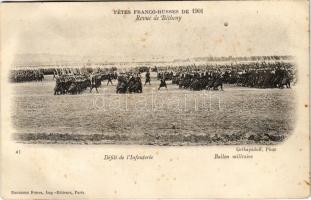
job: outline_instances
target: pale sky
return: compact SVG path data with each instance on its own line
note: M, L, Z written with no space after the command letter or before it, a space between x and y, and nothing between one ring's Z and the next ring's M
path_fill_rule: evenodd
M3 42L4 49L8 50L10 54L46 54L69 55L81 57L101 57L105 60L125 59L148 60L155 58L184 58L212 56L289 55L299 43L296 31L306 24L307 13L303 5L307 1L271 2L265 1L253 2L249 1L243 2L230 2L158 2L140 3L134 2L114 3L63 3L7 4L2 14ZM181 22L172 21L168 22L161 21L141 22L135 22L135 15L114 15L112 9L182 9L199 7L204 9L204 13L195 15L183 15ZM229 26L223 26L226 21ZM291 11L296 8L296 12Z

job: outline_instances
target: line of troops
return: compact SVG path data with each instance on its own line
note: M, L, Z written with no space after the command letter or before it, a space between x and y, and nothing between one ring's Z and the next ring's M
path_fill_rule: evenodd
M91 93L94 88L98 93L98 88L101 87L102 81L107 80L107 85L113 85L112 80L117 79L118 81L116 88L116 93L143 93L143 88L141 78L141 74L139 73L128 72L122 73L117 74L116 72L97 72L95 73L90 73L74 75L70 74L54 75L56 81L56 85L54 89L54 95L69 94L78 94L85 90L86 90L88 87Z
M294 65L290 63L268 63L262 62L264 63L242 64L231 65L227 65L220 67L208 68L202 71L202 68L190 67L188 66L179 68L175 71L163 71L158 73L158 79L171 80L173 84L177 84L181 88L187 88L193 90L212 89L216 90L220 88L221 90L224 83L229 84L233 84L244 87L265 88L290 88L292 82L295 82L295 74Z
M117 73L115 72L96 72L96 73L74 74L66 74L64 73L60 75L56 74L52 77L56 80L56 84L54 90L54 95L71 94L80 94L80 93L88 88L89 88L91 93L94 88L98 93L98 89L101 85L103 80L108 80L107 86L110 83L112 86L112 80L117 78Z
M56 85L54 91L54 95L65 94L78 94L90 87L90 93L94 88L98 93L98 89L101 85L103 81L107 80L107 85L113 85L112 80L116 78L118 82L116 86L116 93L143 93L143 86L140 72L132 72L122 72L118 74L112 73L106 73L100 72L89 74L74 75L64 74L55 76L56 81ZM146 83L150 84L150 74L148 71L146 74ZM166 88L166 82L165 85Z
M10 74L10 81L13 82L21 82L38 81L42 81L44 78L44 73L40 70L12 70Z
M285 87L290 88L292 82L296 82L294 65L291 63L280 62L270 63L262 62L262 63L219 65L209 65L197 66L193 65L173 67L165 70L158 69L157 77L160 82L159 88L163 87L167 88L166 81L171 80L173 84L177 84L181 88L194 90L211 89L216 90L223 89L223 84L234 84L245 87L268 88L281 88ZM56 81L56 85L54 89L54 94L78 94L90 87L90 93L94 88L98 92L97 88L101 87L102 81L107 80L107 84L113 84L111 80L118 80L116 87L116 93L143 93L143 85L140 71L129 71L116 73L116 71L98 71L90 73L73 72L69 69L60 71L56 69L53 77ZM35 80L42 81L44 77L42 70L14 70L11 74L11 78L14 82L31 81ZM147 83L151 84L150 73L148 69L145 75L145 86Z
M86 75L71 75L63 74L61 75L56 75L52 78L55 78L56 82L56 84L54 90L54 95L74 94L78 94L85 90L90 86L89 77Z

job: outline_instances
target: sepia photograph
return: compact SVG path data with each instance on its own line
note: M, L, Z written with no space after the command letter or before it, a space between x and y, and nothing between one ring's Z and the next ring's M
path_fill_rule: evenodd
M134 22L129 29L121 25L111 26L106 13L98 13L93 17L77 21L76 17L59 13L53 16L42 14L40 18L34 18L30 15L16 17L16 25L19 30L18 47L12 59L9 81L13 91L12 121L15 129L14 138L19 143L103 144L182 145L272 144L277 144L289 137L295 126L295 91L297 80L295 58L290 51L291 40L288 36L286 23L282 23L273 13L246 12L226 19L223 14L210 18L204 16L210 14L208 9L189 9L187 14L182 14L182 9L115 9L111 13L117 21L121 16L129 18ZM175 20L174 16L181 16L184 23L190 15L199 20L207 20L207 23L188 23L187 27L180 21ZM251 21L240 21L245 13L250 18L271 18L268 24L266 20ZM163 21L151 20L146 24L147 16L160 16ZM49 8L49 4L42 4L42 9ZM252 31L258 29L266 31Z
M1 2L0 28L1 42L1 80L0 191L2 199L217 199L305 198L310 195L309 74L309 0L290 0L234 1L165 1L81 2Z
M122 144L171 145L254 144L275 144L281 142L289 136L294 128L295 116L295 85L296 81L294 60L289 56L260 56L246 57L203 57L170 62L158 61L154 62L98 63L88 63L45 65L22 66L11 71L10 80L14 88L14 110L12 116L16 131L15 137L18 142L35 143ZM52 57L42 56L47 59Z

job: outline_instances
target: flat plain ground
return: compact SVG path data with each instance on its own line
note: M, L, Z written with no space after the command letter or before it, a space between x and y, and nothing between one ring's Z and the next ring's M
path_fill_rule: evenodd
M179 89L177 85L173 85L168 81L168 89L162 88L158 91L159 81L153 78L150 85L144 86L142 94L115 94L116 80L113 86L109 85L104 81L98 92L86 90L77 95L54 95L53 91L55 84L51 77L46 77L43 82L12 83L14 90L14 103L12 115L15 130L14 137L18 142L31 143L119 144L168 145L204 145L227 144L275 144L281 142L289 136L294 127L295 121L295 89L261 89L241 87L230 85L224 85L224 91L192 91L185 89Z

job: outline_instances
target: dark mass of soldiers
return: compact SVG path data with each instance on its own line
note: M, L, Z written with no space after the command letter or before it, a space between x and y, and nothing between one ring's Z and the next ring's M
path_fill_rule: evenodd
M96 73L93 69L88 69L84 72L80 72L82 71L78 69L55 69L55 71L53 77L56 81L56 85L54 89L54 95L69 94L79 94L83 91L89 88L89 89L91 93L94 88L98 93L98 88L101 87L102 81L108 80L107 85L110 83L112 85L112 81L113 79L117 79L117 73L114 71L102 71L101 69L97 69Z
M223 84L233 84L244 87L265 88L290 88L292 82L296 81L295 78L295 69L293 64L288 62L275 62L271 63L263 62L256 62L256 63L221 65L204 65L198 66L194 65L186 66L180 66L176 68L167 69L158 73L158 79L171 80L173 84L179 85L179 88L187 88L193 90L211 89L216 90L220 89L223 90Z
M103 81L107 80L107 85L113 85L112 80L118 79L116 87L116 93L142 93L142 84L141 80L140 73L131 73L133 72L120 73L109 71L102 71L99 69L95 72L76 73L72 74L71 72L67 73L71 69L63 70L61 72L57 72L54 76L56 81L56 85L54 91L54 95L63 94L78 94L90 87L90 93L94 88L98 93L98 88L101 87Z
M44 78L44 74L42 70L12 70L10 76L10 80L13 82L20 82L37 81L42 81Z
M127 73L121 73L118 77L118 83L116 88L116 92L119 93L141 93L143 92L143 88L141 78L140 73L133 73L129 72Z
M145 73L144 78L145 81L144 86L151 84L150 72L157 71L157 78L159 82L158 90L163 87L167 88L166 80L169 80L181 88L193 90L223 90L223 84L232 84L243 87L266 88L290 88L292 83L296 81L295 74L295 68L293 63L281 61L273 62L264 62L220 64L182 65L184 66L146 67L132 69L117 72L117 68L111 69L90 69L82 70L78 68L56 68L53 72L53 78L56 82L54 90L54 95L69 94L78 94L89 88L90 93L94 88L98 93L98 88L101 87L102 81L107 81L107 85L113 85L113 80L117 80L116 89L116 93L143 93L142 73ZM42 81L44 77L44 70L40 69L36 70L13 70L10 76L12 82L35 81Z

